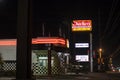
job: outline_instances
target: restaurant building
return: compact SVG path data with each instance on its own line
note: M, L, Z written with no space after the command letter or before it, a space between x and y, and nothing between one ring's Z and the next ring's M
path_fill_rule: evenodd
M67 48L67 43L66 39L59 37L40 37L36 38L32 38L32 58L31 56L32 61L31 61L32 63L31 68L33 72L33 75L47 75L48 73L48 58L49 60L48 54L51 54L51 74L54 75L59 74L63 74L64 72L64 65L66 60L65 60L66 55L65 55ZM17 61L16 57L17 51L16 45L17 41L16 39L0 39L0 52L3 62L3 66L2 64L1 70L6 71L15 71L16 69L16 59Z

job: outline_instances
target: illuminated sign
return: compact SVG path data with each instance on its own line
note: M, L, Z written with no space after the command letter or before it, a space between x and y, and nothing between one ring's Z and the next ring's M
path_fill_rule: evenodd
M69 40L67 38L66 43L68 49L69 47Z
M76 55L75 58L76 61L81 62L88 62L89 60L89 56L87 55Z
M38 38L33 38L32 40L32 44L50 44L48 43L53 44L67 45L66 44L66 40L62 38L54 37L48 37L42 38L44 37L40 38L42 37ZM0 41L0 45L5 45L3 46L8 45L16 45L17 44L16 41L18 40L14 39L1 39Z
M92 31L92 21L90 20L73 20L72 25L72 31Z
M48 37L46 38L36 38L32 39L32 44L50 44L48 43L55 44L60 44L65 45L66 43L65 39L61 38L53 37Z
M89 47L89 43L75 43L75 48L88 48Z
M1 39L0 41L0 45L5 45L3 46L7 45L5 46L10 45L12 45L10 46L15 45L16 45L16 40L14 39Z

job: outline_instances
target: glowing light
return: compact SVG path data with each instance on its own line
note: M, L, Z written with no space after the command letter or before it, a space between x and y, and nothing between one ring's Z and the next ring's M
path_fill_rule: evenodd
M66 43L68 49L69 47L69 40L67 38Z
M3 46L8 45L16 45L16 40L15 39L11 39L7 40L8 39L4 39L0 40L0 45L5 45Z
M45 44L49 43L56 44L60 44L65 45L65 40L61 38L44 38L40 39L42 38L38 38L36 39L32 39L32 44Z
M75 48L88 48L89 47L89 43L75 43Z
M4 1L2 0L0 0L0 3Z
M89 56L87 55L76 55L75 58L78 62L88 62L89 60Z
M72 25L72 31L92 31L92 21L90 20L73 20Z
M50 43L53 44L57 44L66 45L66 43L65 39L56 37L51 37L47 38L33 38L32 40L32 44L46 44ZM1 39L0 41L0 45L16 45L17 43L16 44L17 40L15 39Z
M99 51L101 52L102 50L100 47Z

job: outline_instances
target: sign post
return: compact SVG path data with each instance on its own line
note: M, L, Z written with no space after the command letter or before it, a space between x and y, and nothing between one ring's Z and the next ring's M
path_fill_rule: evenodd
M90 72L93 72L93 61L92 48L92 33L90 33Z
M91 34L92 28L92 20L73 20L72 25L72 31L75 32L83 32L87 31L85 32L89 31L90 33L89 32L90 40L90 56L89 54L90 62L90 72L93 72L93 61L92 48L92 32ZM86 44L77 44L76 45L75 44L76 48L82 48L80 47L84 48L82 47L86 48L89 47L88 44L84 43Z

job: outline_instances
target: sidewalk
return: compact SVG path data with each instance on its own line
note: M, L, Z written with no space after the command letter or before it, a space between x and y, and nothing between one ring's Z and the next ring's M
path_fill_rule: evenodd
M92 72L87 73L89 74L84 74L84 76L92 77L97 78L101 78L101 77L105 79L106 79L110 78L105 74L107 73L102 73Z

